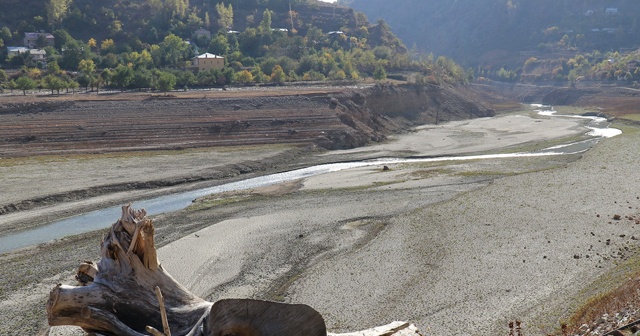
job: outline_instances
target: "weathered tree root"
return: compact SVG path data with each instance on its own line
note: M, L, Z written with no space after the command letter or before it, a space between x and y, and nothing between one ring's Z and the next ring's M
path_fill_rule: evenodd
M101 246L101 261L96 265L90 262L85 262L80 265L77 276L81 286L58 285L51 292L47 310L50 325L77 325L88 331L117 335L146 335L146 325L164 331L158 300L154 288L158 287L163 293L169 326L175 335L187 335L210 310L212 303L203 300L194 295L172 278L158 263L153 242L153 225L144 210L136 211L128 205L123 207L122 218L113 225L103 239Z
M158 262L154 241L154 230L152 222L143 210L135 210L127 205L122 207L122 216L105 235L101 244L101 259L97 265L90 261L83 262L79 267L76 278L81 286L57 285L51 292L47 307L48 322L50 326L69 325L79 326L86 331L107 335L136 336L146 335L163 336L265 336L269 335L288 336L327 336L325 324L320 314L309 306L243 299L222 300L215 303L208 302L192 294L169 275ZM419 335L415 326L401 322L357 333L357 335Z

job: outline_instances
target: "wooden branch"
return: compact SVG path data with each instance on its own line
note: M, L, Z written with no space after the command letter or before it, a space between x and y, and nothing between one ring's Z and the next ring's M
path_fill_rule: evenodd
M147 220L142 226L143 238L141 241L144 242L139 253L136 251L138 255L142 254L142 258L143 263L148 269L153 270L157 270L159 266L157 255L154 242L154 228L151 221Z
M90 261L84 261L79 267L77 273L75 277L78 282L83 286L88 285L92 283L98 271L97 266L94 262Z
M140 234L140 230L143 224L142 222L136 222L135 224L135 228L133 233L132 236L131 244L129 246L127 253L129 253L133 252L138 240Z
M146 326L146 330L154 336L165 336L165 335L156 329L150 326Z
M159 306L161 317L164 333L165 336L171 336L171 334L167 318L164 301L161 290L158 286L155 287L155 291L159 304Z

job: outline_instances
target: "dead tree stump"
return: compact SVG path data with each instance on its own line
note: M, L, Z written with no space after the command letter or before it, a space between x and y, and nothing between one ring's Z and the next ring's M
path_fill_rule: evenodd
M122 207L122 216L107 232L101 244L101 258L98 264L88 261L83 262L79 267L76 277L80 285L72 286L59 284L51 291L47 307L48 322L50 326L71 325L79 326L86 331L106 335L133 336L149 335L180 336L324 336L328 334L321 315L309 306L243 299L231 299L218 301L214 304L198 297L191 293L168 274L158 262L154 242L154 226L144 210L134 210L128 205ZM415 326L402 322L365 331L364 335L419 335Z

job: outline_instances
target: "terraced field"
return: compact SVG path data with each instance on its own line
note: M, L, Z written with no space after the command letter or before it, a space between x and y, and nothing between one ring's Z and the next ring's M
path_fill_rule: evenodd
M0 157L17 157L56 154L91 153L160 149L173 149L218 146L282 143L291 144L307 144L335 131L342 131L350 129L338 119L334 110L329 107L330 99L327 95L310 94L306 96L255 97L251 98L163 98L150 96L139 100L54 101L50 102L5 104L0 107Z

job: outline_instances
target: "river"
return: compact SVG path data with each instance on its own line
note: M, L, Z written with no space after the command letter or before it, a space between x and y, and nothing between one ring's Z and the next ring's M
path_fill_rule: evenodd
M552 108L540 105L532 105L542 115L558 117L579 118L592 120L587 126L591 131L587 134L593 137L587 140L559 145L532 152L460 156L449 156L422 158L390 158L362 161L325 164L274 174L262 176L216 186L162 196L136 202L136 208L144 208L149 215L154 215L181 210L189 206L195 199L210 195L229 191L244 190L267 186L347 169L370 166L403 163L414 163L515 158L535 157L574 154L586 151L602 139L619 135L622 131L609 127L609 123L605 118L590 116L558 115ZM121 211L120 206L114 206L71 217L50 223L36 228L10 234L0 237L0 253L8 252L25 247L109 227L113 222L115 218L119 218Z

